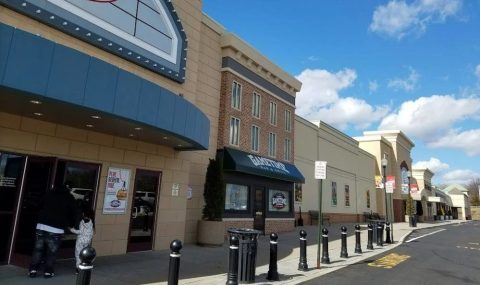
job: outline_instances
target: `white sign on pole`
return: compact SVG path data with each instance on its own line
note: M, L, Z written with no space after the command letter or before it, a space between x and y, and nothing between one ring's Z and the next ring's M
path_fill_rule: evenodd
M327 162L325 161L315 161L315 175L314 173L315 179L326 179L326 174Z
M386 184L386 193L394 193L393 181L387 181Z

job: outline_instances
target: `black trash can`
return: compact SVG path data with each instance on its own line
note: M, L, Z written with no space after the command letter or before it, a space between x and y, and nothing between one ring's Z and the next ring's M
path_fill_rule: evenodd
M256 256L257 254L257 241L258 237L262 232L257 230L244 228L229 228L228 233L232 236L237 236L239 240L239 252L238 273L239 283L242 284L255 283Z

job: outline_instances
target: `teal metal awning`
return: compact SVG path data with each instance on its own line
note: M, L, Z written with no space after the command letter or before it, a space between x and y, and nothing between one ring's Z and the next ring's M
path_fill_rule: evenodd
M300 183L304 183L305 179L301 172L297 169L295 165L283 162L253 154L229 148L224 148L223 155L223 170L230 171L234 171L254 175L266 177L281 180Z

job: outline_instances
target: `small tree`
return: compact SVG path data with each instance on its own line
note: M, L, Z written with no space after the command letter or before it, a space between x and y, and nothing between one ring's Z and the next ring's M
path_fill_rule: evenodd
M411 196L409 196L406 201L406 215L411 216L413 216L415 210L414 203L414 202Z
M220 221L222 220L224 205L225 196L223 175L220 162L214 159L210 159L206 175L206 180L204 186L204 200L205 204L202 213L202 217L204 220L215 221Z

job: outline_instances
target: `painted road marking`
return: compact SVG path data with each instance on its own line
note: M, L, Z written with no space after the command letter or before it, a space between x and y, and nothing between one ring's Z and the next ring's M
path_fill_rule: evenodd
M478 250L480 251L480 248L471 247L465 246L460 246L458 245L455 247L463 249Z
M404 242L408 243L410 242L424 237L427 236L440 232L445 230L446 229L441 229L437 231L436 231L426 234L410 239Z
M407 255L401 255L394 253L390 254L370 263L368 263L368 266L390 269L411 257Z
M474 245L480 245L480 243L469 242L469 244Z

